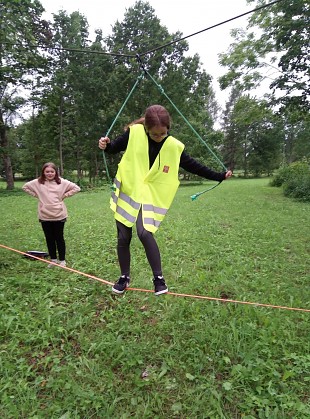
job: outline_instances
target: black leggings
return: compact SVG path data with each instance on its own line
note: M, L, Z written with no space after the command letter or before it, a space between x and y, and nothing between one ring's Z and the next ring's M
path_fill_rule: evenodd
M141 209L137 217L136 226L137 234L144 247L146 255L154 276L162 276L161 258L159 249L156 241L152 233L146 230L143 226L142 215ZM117 230L117 250L119 263L121 271L121 275L125 275L130 276L130 244L132 237L132 228L126 226L120 222L116 220Z
M64 229L65 221L41 221L42 226L44 233L49 254L51 259L57 259L56 249L58 250L59 260L65 260L66 248L64 237Z

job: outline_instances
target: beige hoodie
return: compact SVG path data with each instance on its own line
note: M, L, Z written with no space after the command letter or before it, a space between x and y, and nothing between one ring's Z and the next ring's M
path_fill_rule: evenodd
M38 208L38 219L44 221L57 221L65 219L68 215L66 206L63 201L67 197L71 196L80 191L80 187L74 183L62 178L61 179L61 183L57 184L54 180L50 181L46 179L44 184L39 183L37 179L25 183L22 189L27 193L39 199Z

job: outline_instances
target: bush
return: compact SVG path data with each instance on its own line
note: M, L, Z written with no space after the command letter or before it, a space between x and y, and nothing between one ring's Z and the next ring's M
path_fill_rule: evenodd
M310 173L306 174L305 173L304 176L298 178L290 179L284 184L284 195L304 201L310 202Z
M306 172L310 170L309 169L308 163L304 162L296 162L289 165L285 165L281 166L275 175L272 179L270 183L271 186L274 186L279 187L283 185L288 181L291 179L296 178L294 177L302 175Z
M289 165L283 166L280 168L272 180L269 185L278 187L283 186L284 195L290 197L304 201L310 202L310 170L308 162L296 162Z
M92 190L96 189L105 188L109 188L110 186L107 181L107 180L104 179L104 180L97 178L93 178L92 181L89 181L89 179L84 178L76 181L76 182L80 187L82 192L83 191Z

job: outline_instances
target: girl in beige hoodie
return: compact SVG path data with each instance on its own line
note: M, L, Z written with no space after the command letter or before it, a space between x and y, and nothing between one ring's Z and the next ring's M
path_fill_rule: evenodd
M66 248L64 237L64 225L68 215L66 206L63 201L66 198L71 196L80 191L80 187L74 183L59 177L55 164L51 162L43 164L40 177L24 184L22 188L25 192L38 199L38 217L43 229L49 254L51 259L52 264L48 265L50 267L54 266L54 263L58 263L56 250L58 252L60 266L66 266L65 258Z

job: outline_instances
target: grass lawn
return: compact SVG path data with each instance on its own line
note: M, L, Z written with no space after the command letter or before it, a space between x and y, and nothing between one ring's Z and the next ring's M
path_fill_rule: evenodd
M284 418L309 419L310 415L310 312L270 308L168 295L157 297L152 293L128 291L122 296L112 296L110 286L58 267L49 270L46 263L26 259L17 253L0 247L0 419L19 418L95 419L156 418L198 419L207 418ZM189 196L208 187L210 183L180 187L172 207L156 235L161 252L165 279L172 292L310 309L310 205L285 198L279 188L270 188L268 179L231 179L192 202ZM69 215L65 228L68 267L113 282L119 277L119 271L116 254L116 230L112 213L109 209L109 189L80 193L66 201ZM22 251L46 249L43 233L36 214L37 201L19 190L9 193L0 188L0 244ZM132 244L132 287L152 289L151 273L141 244L134 233Z

